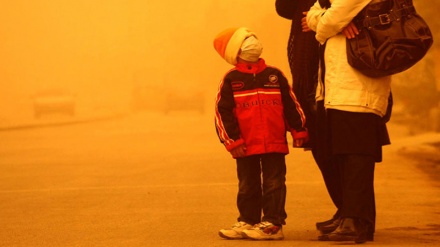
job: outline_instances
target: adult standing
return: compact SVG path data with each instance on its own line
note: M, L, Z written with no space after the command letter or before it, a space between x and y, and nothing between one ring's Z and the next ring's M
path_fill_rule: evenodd
M385 123L390 109L389 99L391 92L391 77L371 78L364 75L350 66L347 61L346 46L346 38L352 38L359 32L351 20L372 0L330 0L331 8L322 8L318 1L313 5L307 15L307 26L316 33L315 37L319 43L326 45L324 56L325 66L325 76L317 92L324 97L324 103L328 120L330 156L339 168L342 199L340 210L341 223L334 232L321 236L320 240L340 241L353 240L358 244L373 239L372 233L374 232L376 214L374 188L374 177L375 163L382 161L382 146L390 143Z
M322 99L316 102L315 95L318 77L319 59L319 44L315 38L315 32L303 32L302 21L306 13L315 2L317 0L276 0L275 4L276 10L279 16L291 20L291 28L287 48L288 59L292 76L292 86L295 94L303 109L307 119L306 127L309 129L310 140L307 147L311 149L314 158L322 174L328 192L336 208L336 212L331 219L316 223L317 229L324 233L328 233L333 231L339 226L339 210L341 203L341 193L339 185L339 171L334 168L327 151L326 116Z

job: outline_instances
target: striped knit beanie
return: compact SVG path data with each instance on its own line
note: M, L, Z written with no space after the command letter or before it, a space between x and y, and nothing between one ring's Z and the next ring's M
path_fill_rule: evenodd
M223 31L216 36L214 40L214 47L221 57L225 59L229 63L233 65L237 65L237 57L240 51L240 49L245 39L251 36L257 36L251 31L245 27L241 27L239 28L230 28Z

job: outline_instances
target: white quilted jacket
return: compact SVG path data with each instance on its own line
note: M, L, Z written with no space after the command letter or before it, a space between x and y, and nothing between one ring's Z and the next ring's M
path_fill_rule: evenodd
M316 39L322 44L327 41L324 58L326 67L325 82L325 88L322 81L317 89L317 100L324 99L325 107L335 109L354 112L367 112L376 114L382 117L386 112L391 86L391 77L372 78L365 76L350 66L347 61L346 54L346 38L341 32L351 21L371 0L330 0L332 6L328 9L322 9L318 1L312 6L307 15L307 22L309 27L316 32Z

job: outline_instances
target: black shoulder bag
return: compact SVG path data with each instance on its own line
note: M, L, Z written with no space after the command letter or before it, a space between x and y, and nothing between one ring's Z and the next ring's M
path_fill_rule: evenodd
M355 38L346 40L348 62L351 66L367 76L372 77L380 77L395 74L406 70L411 67L423 58L433 43L433 38L430 29L422 17L417 14L412 2L412 0L374 0L364 8L353 20L360 32Z

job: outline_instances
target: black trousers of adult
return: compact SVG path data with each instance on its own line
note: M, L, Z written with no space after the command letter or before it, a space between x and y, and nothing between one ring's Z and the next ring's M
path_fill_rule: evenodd
M285 210L286 188L285 181L286 171L285 154L274 153L270 153L240 158L236 158L237 168L237 174L239 182L239 189L237 197L237 205L239 213L238 221L243 221L249 224L255 224L265 220L275 225L284 225L287 215Z
M342 205L340 209L340 216L343 218L354 218L362 220L371 229L369 230L374 232L375 219L376 215L375 204L374 181L375 160L374 156L362 154L341 154L335 156L335 162L339 168L340 176L341 174L340 186L342 193Z
M342 193L340 185L341 176L340 175L340 171L338 166L330 153L328 135L328 126L326 112L323 101L318 101L316 104L316 108L313 114L308 119L312 122L310 126L309 131L312 141L312 154L321 172L325 185L330 197L336 208L336 211L332 218L338 218L340 215L340 209L342 206Z
M374 190L374 175L375 163L382 161L382 146L389 143L389 138L386 130L386 126L382 118L372 113L364 113L350 112L331 109L327 109L328 132L329 146L331 153L332 161L339 167L340 177L340 185L342 196L342 204L340 210L341 217L350 217L359 219L367 224L370 232L374 232L376 212Z

